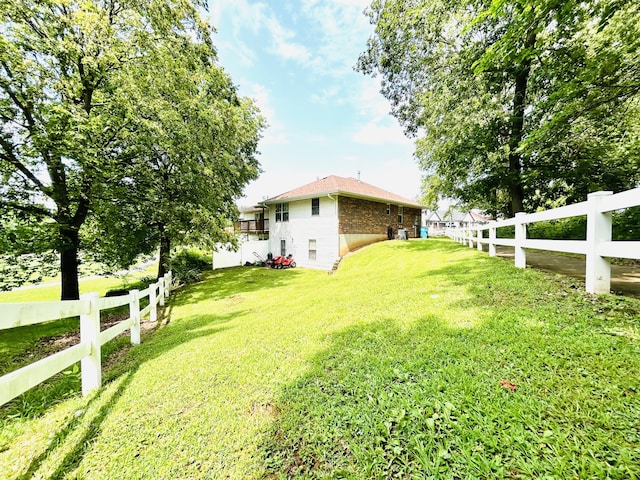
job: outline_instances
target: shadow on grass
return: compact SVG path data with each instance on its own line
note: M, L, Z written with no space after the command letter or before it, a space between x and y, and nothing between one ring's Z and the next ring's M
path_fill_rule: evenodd
M23 359L25 352L28 356L30 350L36 349L43 339L55 337L79 330L79 320L77 318L68 318L61 320L3 330L0 334L0 375L3 375L34 361L38 359L31 358Z
M67 374L58 374L0 407L0 419L11 417L36 418L47 412L49 408L72 395L80 391L80 375L76 364L75 373ZM165 351L191 339L217 332L220 329L211 327L232 320L234 316L243 314L239 312L234 315L213 318L205 314L186 319L169 331L160 328L152 337L151 332L143 334L142 344L136 347L135 359L147 354L147 340L154 338L154 355L160 355ZM242 287L246 282L246 277L242 277L233 282L227 282L229 278L233 279L233 275L226 274L221 277L222 288L211 289L211 281L202 282L174 292L164 312L165 321L171 318L171 310L174 306L195 302L206 297L223 296L222 290L228 293L242 291ZM60 321L8 330L7 332L15 335L7 337L8 341L15 340L14 336L28 336L29 341L34 342L43 335L52 336L79 330L78 318L70 318ZM0 374L13 371L52 353L35 351L33 354L0 362ZM130 346L127 339L128 332L104 345L102 359L103 365L110 363L109 357ZM104 371L103 376L105 381L113 377L112 371ZM276 274L276 283L285 283L286 277L282 274L279 281ZM111 370L117 372L121 371L118 364L114 364ZM4 337L0 344L0 348L5 342ZM233 283L236 290L228 284ZM71 366L66 372L73 371ZM260 288L266 288L266 283Z
M52 437L47 447L38 456L31 460L28 467L24 473L16 478L20 480L26 480L31 479L47 458L61 445L65 443L72 433L78 428L83 427L82 423L85 418L85 412L95 404L102 404L84 428L84 433L75 442L74 446L59 463L55 471L47 478L52 479L63 478L65 473L78 464L94 435L99 431L99 427L133 378L134 372L132 371L122 378L114 392L109 394L99 393L94 395L86 404L83 409L69 418L65 425L60 428Z
M230 295L289 286L302 273L297 269L287 269L281 270L262 267L235 267L207 272L204 277L205 281L190 286L179 299L184 303L196 303L204 299L220 299Z
M161 326L154 331L144 334L140 345L133 347L122 345L120 349L112 352L117 358L113 361L103 357L103 386L84 404L79 412L66 414L70 417L56 432L52 432L52 439L44 450L36 455L27 468L18 478L23 479L30 478L44 463L56 462L55 473L47 478L62 478L82 461L83 457L90 447L92 440L118 400L127 389L141 365L152 360L189 341L218 334L228 328L225 324L244 313L236 312L225 315L195 315L167 325L173 307L167 307ZM51 385L44 389L37 387L6 404L0 411L7 422L11 418L28 417L34 419L45 415L53 406L69 397L69 379L59 377L47 382ZM72 381L73 389L77 393L80 388L80 377L77 373ZM171 301L177 304L185 301L184 295L178 292ZM62 459L55 458L61 447L66 453ZM110 389L112 383L117 385L111 393ZM118 339L123 343L128 342L127 338ZM111 364L105 369L105 363Z
M496 259L487 259L484 267L471 268L467 261L429 274L447 276L455 284L466 285L466 299L447 305L447 312L418 315L409 328L398 325L394 319L348 328L330 337L328 348L310 360L308 372L283 388L276 401L278 417L261 442L266 478L636 478L640 473L640 452L637 448L640 383L635 374L640 366L637 337L612 335L602 330L603 322L593 320L594 311L603 311L609 300L599 300L576 291L563 291L538 272L514 270ZM638 327L638 319L630 319L626 313L637 311L638 304L630 302L607 321L610 328ZM468 306L479 307L480 321L460 327L454 315ZM538 281L539 285L524 296L517 292ZM421 249L410 242L397 248ZM508 278L519 277L513 288Z

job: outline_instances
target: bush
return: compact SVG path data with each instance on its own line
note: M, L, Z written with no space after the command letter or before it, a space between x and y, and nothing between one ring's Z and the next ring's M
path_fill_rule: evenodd
M210 259L207 255L200 251L195 249L185 249L176 253L170 260L170 269L174 278L177 283L188 284L200 281L202 272L211 269Z
M628 208L621 212L615 212L613 215L613 233L612 231L613 240L640 240L640 206L638 207L634 207Z
M528 226L528 238L537 239L566 240L582 240L586 239L586 216L574 217L549 221L537 222Z

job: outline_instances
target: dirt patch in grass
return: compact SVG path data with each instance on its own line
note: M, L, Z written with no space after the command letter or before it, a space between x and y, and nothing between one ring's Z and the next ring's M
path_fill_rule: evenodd
M269 403L252 402L250 408L250 415L254 416L270 418L275 418L279 415L280 411L279 407L269 402Z
M61 335L42 337L32 349L28 349L20 356L16 358L16 363L22 363L27 360L31 363L64 350L76 344L80 343L80 331L79 328ZM101 332L129 318L128 312L106 314L101 320ZM142 334L155 330L162 321L160 311L158 311L159 320L155 323L148 320L141 321L140 328ZM103 366L107 367L114 363L128 351L127 347L114 352L105 362ZM129 329L119 335L117 338L130 335Z

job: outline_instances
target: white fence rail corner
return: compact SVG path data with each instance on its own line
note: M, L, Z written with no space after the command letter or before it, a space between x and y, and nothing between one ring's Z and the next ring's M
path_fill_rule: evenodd
M49 302L10 303L0 305L0 330L26 326L44 322L78 316L80 317L80 343L0 377L0 405L4 404L67 368L80 361L82 390L83 396L102 385L101 357L101 346L125 331L130 329L131 343L135 345L140 343L140 320L148 315L151 322L157 322L157 305L164 306L165 300L169 298L173 275L169 271L166 275L143 291L132 290L127 295L99 298L97 293L89 293L81 296L80 300ZM100 332L100 311L129 304L130 317ZM149 305L140 311L140 300L149 296Z
M586 201L558 208L530 214L519 212L514 218L498 221L494 221L484 225L467 228L449 229L446 234L454 240L473 248L475 244L480 251L483 244L488 244L489 256L496 256L496 246L511 246L515 248L514 263L517 268L526 268L526 248L581 254L586 255L585 272L585 285L587 293L610 293L610 279L611 275L610 258L640 259L640 241L612 241L612 212L632 207L640 206L640 187L615 194L609 191L594 192L589 194ZM585 240L540 240L527 238L527 225L536 222L568 218L586 215L587 221L587 232ZM497 238L497 228L515 226L515 238ZM483 232L488 230L488 238L484 238Z

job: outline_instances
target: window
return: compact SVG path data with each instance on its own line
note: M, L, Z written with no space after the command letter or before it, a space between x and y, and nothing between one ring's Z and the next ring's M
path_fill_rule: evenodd
M289 204L287 203L280 203L275 205L275 221L278 222L285 222L289 221Z
M320 205L319 198L312 198L311 201L311 212L312 216L315 216L319 215L319 209Z
M392 205L388 204L386 206L386 214L389 215L390 215L391 211L391 206Z
M316 247L316 240L314 239L310 239L309 241L309 245L308 256L309 260L316 260L316 256L317 252Z
M402 224L403 222L403 206L398 206L398 224Z
M286 256L286 240L282 239L281 239L280 244L281 251L280 253L282 257Z

